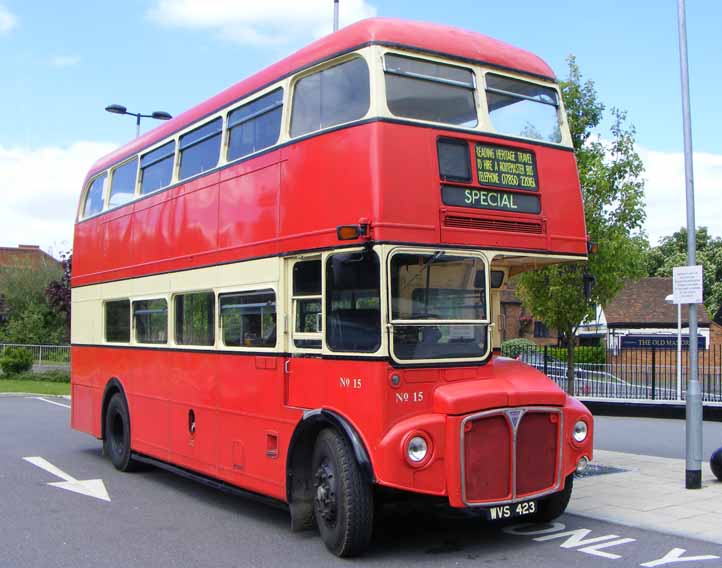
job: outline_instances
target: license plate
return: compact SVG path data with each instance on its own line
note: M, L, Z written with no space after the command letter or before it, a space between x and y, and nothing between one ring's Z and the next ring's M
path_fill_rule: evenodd
M501 520L532 515L538 511L538 505L536 501L526 501L507 505L492 507L485 510L487 520Z

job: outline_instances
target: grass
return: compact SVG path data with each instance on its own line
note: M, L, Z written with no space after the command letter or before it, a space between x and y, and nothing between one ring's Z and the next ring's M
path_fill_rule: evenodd
M35 380L19 380L15 378L8 379L0 377L0 393L11 393L16 392L40 394L53 395L66 395L70 394L70 383Z
M0 375L0 393L17 392L22 392L53 395L65 395L70 394L69 373L66 371L49 371L38 373L27 372L10 376Z

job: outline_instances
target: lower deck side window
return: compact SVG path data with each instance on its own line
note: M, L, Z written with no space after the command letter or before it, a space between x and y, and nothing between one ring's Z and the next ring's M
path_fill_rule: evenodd
M276 347L276 300L275 291L267 290L223 294L219 296L223 344L227 346L244 347Z
M168 334L167 330L168 322L168 314L167 301L164 299L154 299L150 300L141 300L133 302L133 319L135 335L135 339L138 343L159 344L163 344L167 343Z
M130 300L123 300L109 301L105 303L105 341L110 342L128 343L130 340Z
M214 331L215 297L212 291L177 295L174 300L175 318L175 340L177 344L184 345L209 346L214 344L215 335Z

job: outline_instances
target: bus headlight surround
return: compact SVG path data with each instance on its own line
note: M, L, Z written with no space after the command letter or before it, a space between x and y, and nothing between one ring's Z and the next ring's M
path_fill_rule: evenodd
M577 443L583 443L587 439L588 433L588 428L587 423L583 420L578 420L575 424L574 429L572 434L573 440Z
M415 467L419 467L426 464L430 459L432 451L431 442L426 435L419 432L414 432L407 436L404 445L404 454L406 459L409 464Z

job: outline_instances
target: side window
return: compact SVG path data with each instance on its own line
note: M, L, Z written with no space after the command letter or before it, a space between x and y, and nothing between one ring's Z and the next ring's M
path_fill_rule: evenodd
M339 124L362 118L368 111L370 103L369 72L366 62L361 58L354 59L326 69L301 79L296 84L293 97L293 111L291 123L291 136L297 136Z
M271 289L258 291L230 293L219 295L221 324L223 344L227 346L244 347L275 347L277 334L276 325L276 299L275 292Z
M141 300L133 302L133 319L135 335L135 339L138 343L159 344L163 344L167 343L167 301L164 299L155 299L151 300Z
M218 164L220 153L222 119L220 117L180 137L179 147L180 151L180 171L179 178L184 179L213 168Z
M130 339L130 300L118 300L105 302L105 341L112 342L129 343Z
M135 192L138 163L138 158L133 158L132 160L114 169L112 173L109 203L109 208L115 207L123 204L133 199Z
M82 217L85 218L101 212L103 208L103 193L104 183L108 174L105 172L93 180L87 192L82 213Z
M321 259L296 262L293 267L293 294L292 292L294 327L294 343L296 347L321 349L322 315L322 296Z
M381 346L380 272L378 256L373 251L337 254L329 257L326 264L326 305L327 323L326 338L328 347L334 351L359 352L374 352Z
M172 177L175 148L175 141L172 141L142 156L140 163L140 194L147 194L169 185L171 181Z
M277 142L280 130L283 100L283 90L279 88L268 94L231 112L228 117L229 140L227 154L227 160L234 160L271 146Z
M215 336L214 330L215 304L215 297L212 291L177 295L174 299L175 321L175 342L180 345L210 346L214 344Z

